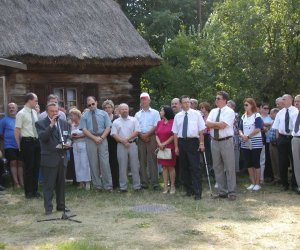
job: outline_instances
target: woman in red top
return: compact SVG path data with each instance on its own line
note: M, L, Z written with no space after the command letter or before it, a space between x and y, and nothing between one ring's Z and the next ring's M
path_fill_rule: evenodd
M172 159L168 160L162 159L158 159L158 164L161 164L163 167L164 191L163 192L164 194L168 193L168 179L170 175L170 179L171 185L170 194L175 194L175 170L176 160L174 140L174 136L172 130L173 120L175 115L171 107L167 106L163 106L160 111L160 115L162 120L158 122L156 129L156 139L159 149L163 150L165 148L170 148L172 153Z

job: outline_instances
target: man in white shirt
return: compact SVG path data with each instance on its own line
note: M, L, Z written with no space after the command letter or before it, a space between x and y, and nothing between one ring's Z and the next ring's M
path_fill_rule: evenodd
M229 98L228 94L224 90L217 93L215 101L217 108L211 110L206 122L206 126L210 129L212 139L211 146L213 162L213 168L215 173L216 181L218 184L218 197L223 198L227 198L233 202L236 198L236 183L235 160L233 137L234 133L233 126L235 118L235 112L231 108L227 106L227 102Z
M287 94L282 96L282 100L284 104L284 108L280 110L276 116L275 120L273 124L272 128L276 129L277 140L279 157L279 167L281 182L283 186L282 191L286 191L289 189L288 174L288 167L292 164L292 173L291 184L292 188L296 188L297 186L294 173L293 159L291 146L292 134L291 135L292 129L292 125L291 118L294 114L298 112L298 109L293 106L292 105L293 100L291 96Z
M295 178L297 183L297 187L295 191L299 194L300 194L300 95L297 95L294 100L295 105L298 110L291 116L292 126L293 127L292 134L293 137L292 142L292 151L294 164L294 168Z
M127 192L127 176L128 156L129 158L129 162L132 175L133 183L133 188L135 191L139 191L141 187L140 181L140 177L139 173L140 165L138 157L138 151L136 142L138 134L140 130L139 124L136 118L129 116L129 108L127 104L123 103L119 105L120 117L114 121L112 127L111 132L111 136L118 142L117 149L117 155L119 167L119 172L120 192Z
M147 189L149 185L148 176L149 171L151 183L154 190L158 190L159 188L158 172L157 163L157 158L155 152L157 145L155 135L155 131L158 121L160 121L160 116L158 111L150 107L150 97L148 93L142 93L140 96L141 110L135 114L135 118L138 120L140 127L141 131L139 132L138 147L140 165L141 169L140 170L141 174L142 188ZM147 167L150 169L147 172Z
M201 177L200 160L200 155L199 151L204 151L204 139L202 131L205 129L204 121L201 115L198 111L191 109L190 97L186 96L182 96L180 100L182 107L182 111L175 115L172 131L174 135L175 152L179 157L179 165L182 172L183 181L186 188L186 195L190 196L194 195L195 200L200 200L202 193Z

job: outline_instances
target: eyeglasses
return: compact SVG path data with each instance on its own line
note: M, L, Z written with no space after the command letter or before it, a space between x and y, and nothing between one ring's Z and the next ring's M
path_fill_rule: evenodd
M262 109L268 110L269 108L270 107L265 107Z
M244 105L244 107L248 107L249 106L246 102Z
M88 105L88 107L95 106L96 103L92 103Z

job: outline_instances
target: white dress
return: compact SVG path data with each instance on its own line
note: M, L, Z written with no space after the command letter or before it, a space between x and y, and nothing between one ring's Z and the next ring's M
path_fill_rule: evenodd
M73 150L75 169L76 177L76 181L79 182L87 182L91 181L91 179L90 168L86 149L86 145L84 137L79 139L77 139L73 140ZM72 125L71 135L72 134L82 135L83 133L82 131L78 129L78 126L74 125Z

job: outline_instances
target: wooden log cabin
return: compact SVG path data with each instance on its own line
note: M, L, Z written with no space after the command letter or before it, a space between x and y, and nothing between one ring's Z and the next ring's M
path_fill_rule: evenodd
M66 109L76 105L82 111L85 107L85 97L89 95L95 96L100 104L107 99L111 99L117 104L125 101L135 110L139 108L140 77L149 68L160 64L161 58L153 52L147 43L138 33L115 1L110 0L5 0L0 2L0 30L1 34L0 51L0 57L13 60L19 61L27 65L27 70L11 67L0 67L0 77L2 86L0 90L5 98L0 99L0 113L4 113L7 102L15 102L22 107L24 94L28 92L34 92L38 95L41 111L45 108L47 94L54 93L60 97L60 105Z

